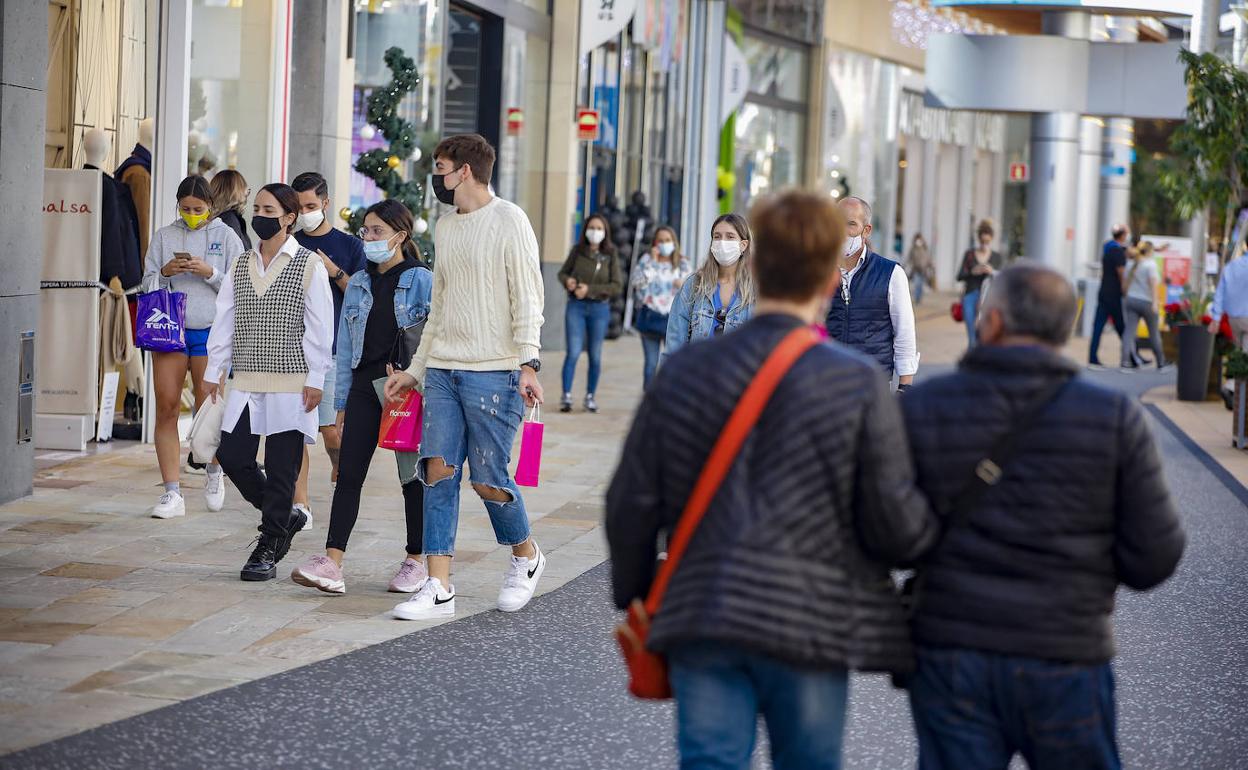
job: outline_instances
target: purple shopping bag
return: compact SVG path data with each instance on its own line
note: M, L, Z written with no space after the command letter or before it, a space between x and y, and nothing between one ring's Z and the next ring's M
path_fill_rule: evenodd
M185 351L185 316L186 294L179 292L172 292L163 288L156 291L138 295L137 314L136 343L140 349L157 352L178 352Z
M544 429L544 425L541 421L538 405L534 404L528 420L523 423L519 456L515 476L516 485L534 487L538 486Z

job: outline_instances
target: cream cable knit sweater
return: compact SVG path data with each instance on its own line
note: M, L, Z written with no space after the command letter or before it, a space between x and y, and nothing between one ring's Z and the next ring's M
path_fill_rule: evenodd
M538 356L543 319L544 295L537 239L525 212L515 204L496 197L482 208L467 214L454 213L440 218L435 229L435 256L430 314L418 349L407 372L423 384L425 368L478 371L513 370Z

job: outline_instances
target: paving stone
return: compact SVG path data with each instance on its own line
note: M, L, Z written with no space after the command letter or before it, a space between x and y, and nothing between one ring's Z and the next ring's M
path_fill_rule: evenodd
M55 644L77 634L92 628L93 624L79 623L53 622L12 622L0 627L0 641L8 641L47 644Z
M175 673L161 673L118 684L109 688L113 691L150 698L160 698L172 700L180 700L195 697L238 684L243 681Z
M127 567L119 565L72 562L41 573L43 575L55 577L78 578L105 581L120 577L134 571L134 567Z

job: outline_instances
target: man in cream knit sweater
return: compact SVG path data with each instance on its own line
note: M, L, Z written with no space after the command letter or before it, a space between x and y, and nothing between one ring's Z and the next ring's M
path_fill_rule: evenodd
M434 151L433 189L439 200L457 209L437 221L431 310L417 351L407 371L393 372L386 385L386 398L397 401L411 387L422 386L424 419L417 475L426 486L424 540L429 578L413 597L394 608L396 618L412 620L454 615L455 590L449 580L459 513L459 491L465 462L469 462L471 484L483 501L499 543L512 548L512 558L497 601L500 611L517 611L529 603L547 560L531 537L525 504L508 471L511 449L525 406L543 402L537 375L544 298L537 240L525 212L514 204L495 197L488 187L496 157L493 147L478 134L445 138Z

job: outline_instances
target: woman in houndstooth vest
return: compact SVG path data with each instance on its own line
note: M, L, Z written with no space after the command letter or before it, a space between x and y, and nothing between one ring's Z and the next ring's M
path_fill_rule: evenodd
M286 184L269 184L256 195L251 224L259 240L257 248L247 251L231 265L216 302L216 316L208 344L209 360L204 382L205 397L217 399L227 370L233 375L226 403L218 461L244 498L263 513L256 546L240 574L244 581L267 581L276 575L276 565L288 552L294 533L311 526L311 516L292 509L292 498L305 444L315 444L318 428L317 411L331 359L333 305L327 272L319 259L299 245L291 233L299 215L298 195ZM265 471L261 471L256 461L260 437L265 436Z

